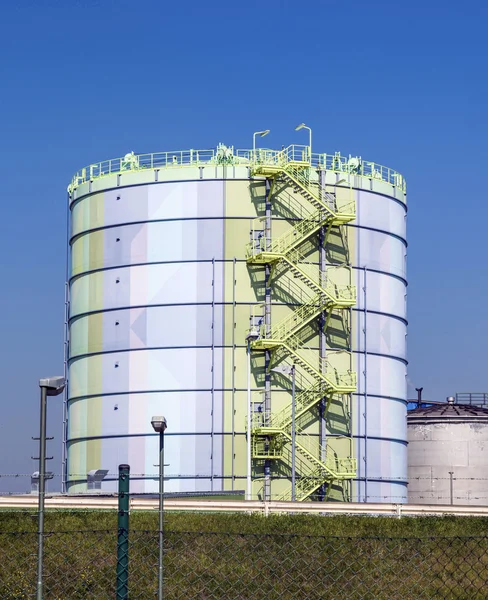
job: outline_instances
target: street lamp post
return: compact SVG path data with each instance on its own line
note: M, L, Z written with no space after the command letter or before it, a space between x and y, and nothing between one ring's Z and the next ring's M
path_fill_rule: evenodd
M251 395L251 342L259 338L259 333L257 330L251 329L246 337L247 345L247 476L246 497L247 501L252 499L252 449L251 434L252 422L251 418L252 414Z
M254 132L253 137L253 160L255 160L256 148L256 136L258 135L261 137L263 137L270 133L270 130L268 129L266 130Z
M292 377L292 430L291 434L292 442L292 501L296 501L296 422L295 415L296 411L295 400L295 364L292 365L285 365L272 369L272 371L293 376Z
M164 506L163 502L164 494L164 433L167 427L167 422L164 416L152 416L151 423L155 432L159 434L159 439L160 443L159 448L159 559L158 582L158 600L163 600L164 595L163 590L163 551L164 537L163 533L164 517Z
M298 131L302 129L306 129L309 130L309 159L311 163L312 157L312 129L304 123L302 123L296 127L294 131Z
M46 433L47 411L47 396L56 396L62 393L64 389L65 383L64 377L60 376L58 377L44 378L39 380L39 385L41 390L40 401L40 426L39 449L39 481L38 504L38 555L37 578L37 600L42 600L43 596L43 572L44 530L44 515L46 467Z

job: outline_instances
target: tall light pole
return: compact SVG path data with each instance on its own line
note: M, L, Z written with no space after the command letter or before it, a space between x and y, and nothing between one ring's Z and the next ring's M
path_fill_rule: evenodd
M253 160L255 159L256 149L256 136L258 135L261 137L263 137L270 133L270 130L268 129L266 130L254 132L253 137Z
M164 416L152 416L151 423L155 432L159 433L159 441L160 439L159 452L159 559L158 582L158 600L163 600L164 595L163 588L163 551L164 537L163 533L164 517L164 506L163 501L164 495L164 433L167 427L167 422Z
M252 445L251 434L252 422L251 417L252 413L251 394L251 342L259 338L259 332L252 328L246 336L247 346L247 475L246 500L252 500Z
M37 579L37 600L42 600L43 596L43 577L44 521L45 485L46 473L45 469L46 453L46 432L47 410L47 396L57 396L63 392L65 385L64 377L58 376L59 377L44 378L39 380L39 385L41 390L40 401L40 426L39 449L39 482L38 505L38 556Z
M272 369L273 372L285 374L292 376L292 430L291 434L292 442L292 501L296 501L296 422L295 415L296 411L295 400L295 364L291 365L285 365Z
M312 157L312 130L310 127L303 123L302 123L296 127L294 131L298 131L302 129L306 129L309 130L309 159L311 163Z

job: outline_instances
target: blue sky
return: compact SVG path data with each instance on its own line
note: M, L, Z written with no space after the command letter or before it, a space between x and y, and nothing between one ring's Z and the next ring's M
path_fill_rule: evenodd
M0 312L2 339L2 419L0 423L0 473L31 473L37 466L29 457L38 453L30 437L38 434L38 378L62 372L66 219L66 187L76 169L95 161L121 156L129 151L142 152L212 147L221 142L238 147L251 147L253 130L270 128L268 146L306 142L306 133L294 133L294 126L302 120L313 127L315 151L350 153L395 168L406 176L408 184L409 377L413 387L423 385L426 398L441 399L458 391L488 391L485 344L488 333L486 254L488 131L486 112L488 88L486 23L488 7L484 1L468 0L462 3L431 1L312 2L299 4L286 0L181 2L108 0L100 1L4 0L0 4L0 167L3 210ZM52 398L49 408L50 453L55 457L49 468L60 473L60 401ZM27 490L28 480L0 479L0 490Z

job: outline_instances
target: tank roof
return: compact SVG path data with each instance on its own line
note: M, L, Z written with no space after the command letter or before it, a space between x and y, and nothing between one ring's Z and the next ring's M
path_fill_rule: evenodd
M446 420L459 422L488 420L488 408L466 404L444 403L426 407L422 407L412 410L407 413L407 419L408 423L424 422Z

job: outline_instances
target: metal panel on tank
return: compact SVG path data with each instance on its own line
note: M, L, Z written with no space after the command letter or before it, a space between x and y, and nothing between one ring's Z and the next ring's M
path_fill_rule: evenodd
M406 345L407 324L406 315L406 204L395 197L393 187L389 194L357 189L358 217L352 225L355 230L355 259L358 302L354 310L356 314L355 350L357 355L358 388L356 397L355 432L357 443L358 469L357 500L369 502L407 502L406 372L407 368Z
M104 465L113 475L119 462L130 462L135 491L155 491L158 483L146 476L156 472L154 465L158 442L150 427L151 415L164 412L170 425L166 435L170 478L167 490L220 489L222 468L222 398L223 188L220 182L206 181L127 187L79 197L72 205L72 218L70 316L69 417L68 446L70 490L83 489L86 471ZM109 476L103 486L114 488Z

